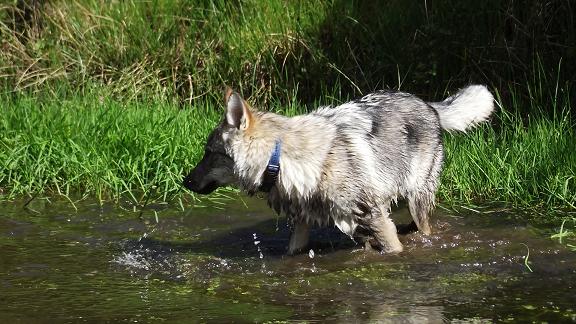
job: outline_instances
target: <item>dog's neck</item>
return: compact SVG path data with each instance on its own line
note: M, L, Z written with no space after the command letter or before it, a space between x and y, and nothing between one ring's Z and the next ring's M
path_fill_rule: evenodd
M269 160L265 170L263 176L262 182L259 190L265 192L269 192L276 183L280 170L280 165L281 145L282 143L280 139L276 139L274 149L272 152Z
M276 141L281 140L280 152L278 160L281 167L274 182L269 191L274 192L288 198L306 198L315 191L322 176L322 169L331 148L331 140L336 130L335 126L326 124L325 118L312 115L306 115L291 117L286 117L271 113L260 114L257 126L252 130L250 135L237 137L234 146L235 172L239 179L241 188L250 194L261 191L268 163L276 147Z

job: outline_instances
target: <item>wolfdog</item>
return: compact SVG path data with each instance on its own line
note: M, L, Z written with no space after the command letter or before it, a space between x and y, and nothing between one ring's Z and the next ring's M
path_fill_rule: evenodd
M429 216L435 204L435 197L443 162L442 130L464 131L488 118L494 108L494 98L484 85L470 85L441 102L425 102L414 95L395 91L378 91L335 107L322 107L308 114L290 117L254 109L237 93L228 88L225 95L225 116L208 137L203 158L184 180L184 186L196 193L207 194L222 186L234 184L251 194L265 191L270 208L288 218L292 231L288 247L288 254L298 253L308 246L310 226L333 224L341 231L362 244L376 249L383 253L397 253L403 250L395 225L389 216L391 204L399 198L406 200L415 227L426 235L430 234Z

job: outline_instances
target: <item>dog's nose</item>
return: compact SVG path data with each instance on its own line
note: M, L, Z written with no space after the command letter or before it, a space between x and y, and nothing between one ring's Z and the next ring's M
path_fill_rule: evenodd
M182 183L184 187L190 190L194 191L193 185L193 181L192 183L190 175L187 175L183 176L183 183Z

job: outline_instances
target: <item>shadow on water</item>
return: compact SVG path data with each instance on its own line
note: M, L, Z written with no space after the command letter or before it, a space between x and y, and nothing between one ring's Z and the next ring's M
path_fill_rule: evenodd
M574 285L576 277L576 255L548 237L545 229L530 227L513 215L495 212L487 214L456 214L437 210L434 220L434 234L428 237L415 233L401 236L406 251L392 257L363 250L346 236L333 229L315 229L309 252L292 257L284 256L290 232L284 220L274 216L261 199L242 198L182 211L167 205L148 206L141 220L130 208L86 202L77 205L77 211L65 202L37 200L26 210L22 209L23 202L0 203L0 322L107 321L178 321L257 322L293 320L351 322L399 321L418 322L564 321L576 320ZM407 212L402 208L394 214L400 223L410 220Z

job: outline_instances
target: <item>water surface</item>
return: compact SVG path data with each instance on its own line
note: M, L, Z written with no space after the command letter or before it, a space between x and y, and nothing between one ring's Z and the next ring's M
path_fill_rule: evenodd
M286 321L381 322L438 322L549 321L576 321L576 255L548 237L547 229L534 228L512 215L496 212L486 214L449 212L441 209L436 210L433 223L434 234L428 237L415 233L401 236L406 251L394 257L363 250L348 238L334 230L314 230L310 251L290 258L284 255L289 233L283 220L275 216L262 200L242 197L237 199L205 202L204 207L181 210L176 206L149 205L141 215L126 204L100 206L97 202L85 201L76 203L77 210L65 199L36 199L24 208L26 201L0 202L0 323L104 322L160 322L263 322ZM410 219L404 208L394 214L400 223Z

